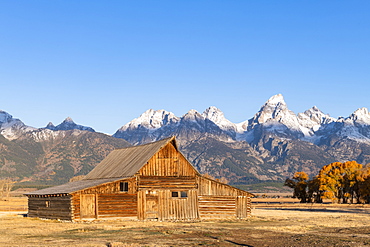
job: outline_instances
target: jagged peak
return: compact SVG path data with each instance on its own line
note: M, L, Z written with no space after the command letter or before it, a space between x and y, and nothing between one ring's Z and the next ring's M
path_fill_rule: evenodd
M155 111L154 109L149 109L147 110L143 113L139 116L141 117L142 116L152 115L156 112L160 110Z
M278 94L273 96L261 107L260 111L256 113L253 119L260 123L263 123L270 120L276 121L285 120L283 119L287 117L290 118L297 118L297 116L292 112L288 109L283 97L282 94Z
M314 111L320 111L321 113L321 110L316 106L311 107L313 108L309 108L312 109Z
M51 122L49 122L46 127L46 128L55 127L55 125Z
M202 115L204 118L209 120L216 124L219 127L224 130L236 130L236 124L232 123L232 122L225 118L224 114L221 110L214 106L212 106L208 108L202 113Z
M2 110L0 110L0 123L3 123L8 122L13 118L12 115L11 115L8 113Z
M183 115L181 119L184 120L190 120L195 121L201 119L203 120L204 118L204 116L197 111L193 109L192 109L187 112L187 113Z
M140 119L149 119L155 117L153 116L157 116L161 115L162 116L169 115L173 117L175 117L175 115L171 112L164 110L163 109L159 110L148 109L148 110L141 114L139 118Z
M358 116L365 115L369 115L369 112L367 108L366 107L362 107L362 108L357 109L353 114Z
M301 116L303 114L308 116L317 115L321 115L325 116L323 115L330 117L329 115L322 112L317 106L314 106L310 108L302 113L299 113L298 116Z
M67 123L74 123L73 119L70 117L68 117L62 122Z
M182 116L183 118L186 117L193 116L198 116L196 117L201 116L203 116L196 110L192 109L190 110Z
M207 108L204 112L217 112L217 111L221 112L221 110L215 106L211 106Z
M73 130L73 129L90 131L91 132L95 132L95 130L93 128L77 124L69 117L67 117L63 122L56 126L51 122L50 121L46 127L46 129L54 130L58 131L59 130Z
M324 113L316 106L314 106L310 108L304 112L305 114L318 113Z
M202 115L207 118L211 120L215 118L224 117L224 113L221 110L214 106L210 106L212 107L207 108L203 113Z
M314 106L309 109L303 112L298 114L298 119L301 126L310 130L310 135L311 135L316 131L319 129L322 124L329 124L329 123L337 121L335 118L330 117L330 115L324 113L316 106Z
M368 124L370 124L370 114L367 108L366 107L362 107L362 108L357 109L348 119L355 121L360 121L364 122Z
M269 98L269 99L266 103L266 105L275 105L275 106L280 104L281 105L286 105L284 98L282 94L276 94Z
M143 113L137 118L134 119L123 126L118 130L120 131L124 131L128 129L134 129L139 127L140 126L149 129L157 129L165 125L179 121L179 118L177 117L171 112L166 111L162 109L163 110L157 110L149 109Z
M189 115L187 114L192 115L196 115L201 114L196 110L192 109L188 111L185 115Z

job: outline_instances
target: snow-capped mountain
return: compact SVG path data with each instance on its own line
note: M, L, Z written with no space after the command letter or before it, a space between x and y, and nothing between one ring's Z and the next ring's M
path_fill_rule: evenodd
M271 97L252 118L241 123L236 124L226 119L223 112L218 108L211 106L202 113L192 109L181 117L176 117L173 113L162 110L155 111L151 109L143 113L140 117L133 120L120 128L113 136L123 138L136 145L142 143L149 141L154 141L172 135L183 135L186 139L191 140L198 138L200 134L209 134L219 136L223 141L228 140L254 142L258 142L262 133L269 133L283 138L294 139L301 139L314 142L315 138L315 132L321 128L337 120L319 110L316 106L304 112L297 115L293 112L289 110L284 98L280 93Z
M216 176L219 171L211 164L216 164L220 169L225 165L225 172L236 174L246 174L251 173L259 179L265 179L288 176L294 171L302 170L312 175L328 162L341 161L352 159L364 163L370 162L370 154L366 154L366 150L370 150L370 114L366 108L360 108L349 117L336 119L325 113L315 106L301 113L296 114L289 109L282 95L278 93L266 101L252 118L237 124L226 119L222 111L215 107L210 107L201 113L193 109L180 117L163 110L159 111L149 110L136 119L128 123L118 130L114 136L124 139L135 145L157 140L173 135L177 136L180 143L187 154L188 159L193 161L197 168L211 173ZM241 147L247 154L235 153L231 156L232 150L238 151ZM262 165L270 167L268 171L255 168ZM167 120L169 115L171 120ZM202 155L197 155L200 151ZM208 142L213 144L207 145Z
M219 109L213 106L212 106L208 108L202 114L204 118L209 120L213 122L215 124L221 129L225 131L231 131L236 132L237 130L236 124L232 123L232 122L225 118L224 113Z
M16 139L23 134L30 131L36 130L36 128L31 127L24 124L21 120L13 118L12 115L8 114L7 112L3 111L0 110L0 134L2 135L9 140L13 140Z
M248 121L248 126L247 131L252 129L256 126L261 124L265 124L269 125L278 123L286 126L291 130L300 131L300 125L297 116L293 112L289 110L286 104L282 95L278 94L273 96L261 107L260 111L256 113L254 117Z
M304 171L313 176L322 166L335 161L355 160L360 163L365 164L370 162L370 114L367 108L360 108L348 117L333 118L315 106L301 113L296 114L289 109L282 95L278 94L268 99L253 117L240 123L234 123L227 119L221 110L212 106L201 112L191 110L179 117L168 111L150 109L117 130L113 137L94 132L93 128L75 124L71 118L67 118L60 124L56 126L50 123L44 128L39 129L28 126L4 111L0 111L0 133L7 139L0 139L0 158L0 175L26 177L20 173L27 171L30 177L31 171L26 169L27 164L36 169L40 178L47 174L57 174L62 171L69 175L87 173L94 163L89 157L99 152L99 159L104 157L112 148L127 144L125 140L134 145L147 143L171 136L176 135L181 148L187 159L195 165L199 171L210 174L216 178L225 177L232 183L240 184L263 180L281 180L297 171ZM79 159L80 151L75 153L75 149L82 149L85 145L89 145ZM19 153L23 158L18 170ZM62 152L73 153L73 160L69 160L70 155Z
M132 130L140 128L144 128L152 131L152 132L158 129L167 125L175 124L181 120L172 113L164 110L160 110L154 111L153 109L149 109L138 117L120 128L119 131L125 131Z
M56 126L54 126L54 124L50 122L48 124L45 128L45 129L56 130L72 130L74 129L87 131L94 132L96 131L92 128L81 125L76 124L70 117L67 117L62 123Z
M113 136L117 138L121 138L126 140L130 140L131 143L136 144L153 141L161 138L168 128L168 126L175 126L179 123L180 119L173 114L174 113L163 110L159 110L155 111L153 109L149 109L138 117L120 128ZM160 129L162 131L156 131Z
M320 138L318 144L332 145L334 143L340 140L344 140L348 139L357 142L366 143L370 144L370 114L367 108L360 108L346 118L341 117L335 121L332 121L325 125L322 125L320 129L315 134Z
M335 118L331 117L327 114L325 114L315 106L311 108L302 113L298 113L298 120L300 125L310 130L310 131L309 135L311 135L319 129L322 125L326 125L332 122L335 122L336 120Z
M130 142L135 145L157 140L173 135L181 136L188 141L194 140L204 134L215 135L224 140L232 139L235 135L237 126L225 118L223 112L215 107L210 107L203 112L202 114L195 110L190 110L181 117L177 117L171 112L160 110L155 111L151 109L145 112L137 118L128 123L120 128L113 136L118 138L122 138Z

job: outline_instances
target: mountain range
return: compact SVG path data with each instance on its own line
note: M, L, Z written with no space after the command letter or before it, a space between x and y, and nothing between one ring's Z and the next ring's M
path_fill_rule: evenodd
M278 94L271 97L252 118L240 123L233 123L226 119L222 111L213 106L200 113L195 110L191 110L181 117L164 110L148 110L116 131L112 136L96 132L93 128L76 124L69 117L56 127L51 122L44 128L35 128L28 126L4 111L0 111L0 176L13 178L19 181L39 181L57 184L67 180L72 176L85 174L90 170L114 148L142 144L176 135L182 151L190 162L202 173L207 173L217 178L225 177L231 184L247 184L265 181L281 181L298 171L305 171L311 176L315 175L322 166L335 161L355 160L363 164L370 162L370 112L365 108L360 108L348 117L334 118L314 106L302 113L296 114L289 109L282 95Z

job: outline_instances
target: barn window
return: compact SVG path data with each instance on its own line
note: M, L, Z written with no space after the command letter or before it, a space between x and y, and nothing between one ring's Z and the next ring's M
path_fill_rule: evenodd
M188 197L187 192L188 191L183 191L177 192L179 191L173 191L172 193L172 197L175 198L186 198Z
M50 201L45 201L45 207L49 208L50 206Z
M128 192L129 190L129 183L127 182L120 182L120 191L123 192Z

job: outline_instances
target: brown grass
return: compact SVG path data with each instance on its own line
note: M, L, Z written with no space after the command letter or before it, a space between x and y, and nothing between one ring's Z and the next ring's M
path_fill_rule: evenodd
M0 199L0 211L27 211L27 197L11 197L7 198L4 198Z
M159 222L151 221L143 222L123 219L85 222L76 223L23 217L22 212L0 212L0 246L112 246L116 247L127 246L250 246L297 246L301 247L308 246L370 246L370 208L336 205L328 205L327 207L315 208L288 208L284 207L274 208L253 208L253 216L247 220L210 220L198 222ZM10 201L16 204L26 202L20 198Z

